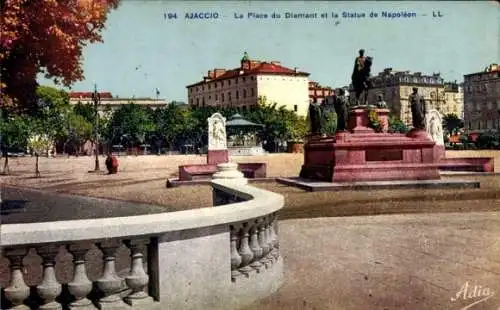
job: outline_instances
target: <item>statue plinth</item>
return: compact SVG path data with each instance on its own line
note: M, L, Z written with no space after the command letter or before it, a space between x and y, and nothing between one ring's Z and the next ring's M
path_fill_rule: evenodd
M440 178L435 152L435 143L425 131L415 130L408 134L388 133L388 122L389 110L366 107L355 107L350 111L348 127L348 131L338 131L335 136L308 140L305 146L304 161L300 175L303 178L329 182L346 182L396 180L431 180ZM369 125L369 111L375 111L382 128L382 132L375 132Z
M378 120L382 128L382 132L388 132L389 128L389 109L375 108L371 109L368 107L357 106L350 110L349 115L348 130L353 133L375 133L374 129L369 127L370 123L369 114L370 110L372 110L376 112Z

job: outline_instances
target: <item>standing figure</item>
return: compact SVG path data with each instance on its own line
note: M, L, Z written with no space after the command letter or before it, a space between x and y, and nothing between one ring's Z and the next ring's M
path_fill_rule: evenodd
M347 130L348 118L348 109L347 102L348 102L345 96L345 92L344 89L339 88L341 89L337 89L336 93L337 95L335 101L335 110L337 117L337 131L345 131Z
M321 105L316 103L310 103L309 108L309 112L308 110L309 115L311 131L311 134L321 134L323 113Z
M371 86L370 80L369 80L372 62L372 57L364 57L364 49L359 50L359 56L355 60L353 72L351 77L353 88L354 86L355 94L356 105L367 105L368 91ZM360 103L360 98L363 93L363 101L364 102Z
M414 87L413 88L413 92L410 96L409 99L411 106L412 120L413 128L421 130L425 130L425 120L426 110L425 103L423 99L418 93L418 88Z

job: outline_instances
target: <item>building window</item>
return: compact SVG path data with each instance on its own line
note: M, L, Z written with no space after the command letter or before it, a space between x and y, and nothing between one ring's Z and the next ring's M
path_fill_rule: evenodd
M222 102L224 102L224 92L223 94L222 92L221 97Z
M190 88L189 92L190 91L191 94L193 92L193 88Z
M239 93L240 92L236 91L236 99L239 99Z
M211 99L211 95L209 95L208 99Z
M208 89L211 89L211 84L208 84Z
M228 80L228 86L232 85L231 84L231 80Z
M203 97L202 102L202 106L204 107L206 103L205 102L205 97Z
M247 94L247 92L245 88L243 91L243 98L246 98ZM499 103L500 105L500 102Z
M215 95L215 99L217 102L218 98L218 95L216 93Z
M238 78L235 79L235 84L238 84Z
M190 102L190 104L193 105L193 99L191 97Z
M254 96L254 88L251 88L251 95L249 96Z
M294 105L294 112L297 112L298 110L298 106L296 105Z
M242 77L242 81L245 82L245 77Z
M231 98L231 92L228 92L228 99L230 102Z
M214 86L214 88L217 88L217 83L215 83Z
M199 98L196 98L196 105L199 106Z

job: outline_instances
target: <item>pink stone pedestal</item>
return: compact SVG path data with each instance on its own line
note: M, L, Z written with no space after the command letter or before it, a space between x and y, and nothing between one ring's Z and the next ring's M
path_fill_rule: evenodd
M222 163L227 163L229 160L228 153L228 149L223 149L225 150L208 150L207 157L207 164L210 165L216 165Z
M430 139L426 132L414 131L407 135L395 133L375 133L372 129L367 127L367 110L357 109L350 114L349 124L350 132L338 132L335 137L330 137L310 139L306 144L304 150L304 163L300 174L302 178L331 182L381 181L388 180L426 180L441 179L434 153L435 142Z

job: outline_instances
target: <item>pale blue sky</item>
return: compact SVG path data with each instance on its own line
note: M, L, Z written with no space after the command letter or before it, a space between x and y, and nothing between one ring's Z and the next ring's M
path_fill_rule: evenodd
M96 82L100 91L108 91L121 97L155 97L155 87L161 91L160 97L169 100L187 101L187 91L185 86L199 81L206 72L214 68L238 68L243 51L247 51L251 59L281 61L282 65L311 73L310 79L332 87L348 85L355 56L360 48L364 48L369 56L375 57L372 73L376 74L384 68L391 67L397 70L419 71L426 73L440 72L445 79L462 81L464 74L480 71L488 64L500 61L500 6L490 1L431 2L417 1L354 2L294 1L289 2L251 1L144 1L122 0L121 6L110 14L103 35L104 43L89 45L84 51L83 67L86 80L73 84L73 91L91 91ZM340 15L344 12L378 12L379 18L349 19L344 18L332 19L292 20L283 18L286 12L336 12ZM249 12L282 13L282 18L262 20L234 20L234 13L245 14ZM185 12L219 12L219 20L185 20ZM389 19L380 17L380 11L400 12L405 11L418 13L416 18ZM163 15L168 12L177 14L177 20L165 20ZM433 18L433 12L441 12L442 18ZM41 84L52 84L41 78ZM336 20L341 22L335 27Z

